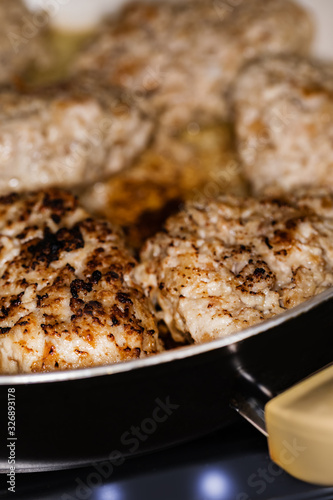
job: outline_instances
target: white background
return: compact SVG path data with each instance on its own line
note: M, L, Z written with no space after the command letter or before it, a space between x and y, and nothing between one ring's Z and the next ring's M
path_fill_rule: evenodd
M65 30L83 30L90 29L105 13L113 11L128 0L25 0L30 7L37 8L43 5L49 5L52 13L52 22L58 27ZM333 0L299 0L299 3L304 5L313 12L317 26L317 35L315 45L315 53L322 57L333 59ZM205 2L210 0L201 0Z

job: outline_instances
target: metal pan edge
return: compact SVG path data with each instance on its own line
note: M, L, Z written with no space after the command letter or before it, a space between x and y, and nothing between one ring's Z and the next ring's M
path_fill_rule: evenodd
M0 386L32 384L60 382L117 374L127 372L191 357L237 343L248 338L265 332L281 324L306 313L323 303L333 299L333 287L317 295L297 306L285 312L267 320L224 338L217 339L206 343L181 347L142 359L119 363L88 368L41 373L18 374L12 375L0 375Z

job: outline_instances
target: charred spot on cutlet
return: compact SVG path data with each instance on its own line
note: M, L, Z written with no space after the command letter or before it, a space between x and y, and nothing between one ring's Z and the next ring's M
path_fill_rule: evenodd
M98 284L102 277L102 273L99 271L97 270L93 272L91 278L90 277L90 282L93 284Z
M264 277L266 273L265 269L261 268L256 268L254 272L254 276L259 278Z
M78 298L78 296L79 292L88 293L92 291L92 285L91 283L87 283L80 279L77 279L73 280L70 286L71 293L73 298Z
M0 327L0 334L4 334L8 333L11 329L11 327Z
M29 321L21 321L16 324L20 326L25 326L29 324Z
M76 298L71 298L70 303L70 307L73 313L74 313L71 317L71 321L73 321L77 318L78 318L82 317L83 313L83 308L85 304L83 300Z
M9 311L9 309L4 307L3 305L1 308L2 318L0 318L0 319L4 319L4 318L8 317Z
M267 236L264 241L265 241L266 246L270 249L271 249L274 247L270 244L269 239Z
M110 284L112 281L122 279L123 277L122 273L114 272L116 271L111 270L105 274L105 278L106 282Z
M114 271L111 270L110 273L109 273L112 278L117 280L118 279L120 278L119 274Z
M56 234L58 240L61 245L63 250L67 252L75 251L84 247L84 240L80 229L77 224L71 229L63 228L59 230Z
M21 299L24 294L24 292L22 292L15 297L15 298L10 301L11 306L14 307L19 307L17 306L21 305Z
M128 316L128 308L127 306L123 312L117 305L113 305L111 308L110 313L110 317L113 324L113 326L115 326L122 323L124 319Z
M1 196L0 199L0 204L5 205L11 205L15 203L19 198L19 197L18 193L12 193L10 194L5 196Z
M120 322L114 314L112 314L111 317L112 326L116 326L120 324Z
M51 217L51 218L53 221L54 222L57 224L59 224L61 220L61 217L60 216L56 214L52 214Z
M50 209L53 213L53 215L61 216L65 214L68 210L72 210L76 208L78 204L77 199L70 195L64 196L64 192L61 193L56 190L49 190L45 195L43 201L43 207Z
M122 292L118 292L117 294L117 298L120 303L124 304L128 304L133 305L133 303L128 294Z
M58 261L61 251L71 252L84 247L84 239L78 226L75 226L71 229L63 228L54 233L52 233L48 227L45 228L43 238L41 239L35 244L28 247L28 252L35 258L34 267L37 265L37 262L45 262L48 266L51 262Z
M92 316L98 315L101 316L104 314L104 309L101 303L97 301L89 301L89 302L85 304L83 312L85 314Z
M45 294L41 296L42 295L37 295L37 307L41 307L43 300L48 298L48 294L47 293Z

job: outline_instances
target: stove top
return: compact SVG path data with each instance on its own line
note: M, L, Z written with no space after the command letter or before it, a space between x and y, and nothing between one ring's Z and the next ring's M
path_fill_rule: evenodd
M31 474L16 474L16 483L15 500L244 500L283 500L312 500L333 499L333 488L321 488L303 483L290 477L269 460L266 439L249 425L240 421L239 424L229 427L194 442L151 455L125 461L114 466L107 462L83 469ZM6 483L7 478L3 474L0 494L0 498L10 498Z

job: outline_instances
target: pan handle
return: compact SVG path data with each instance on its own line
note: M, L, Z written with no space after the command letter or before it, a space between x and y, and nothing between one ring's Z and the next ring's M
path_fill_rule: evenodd
M270 454L273 461L293 476L304 481L325 486L333 486L333 364L299 383L270 401L265 405L265 420Z

